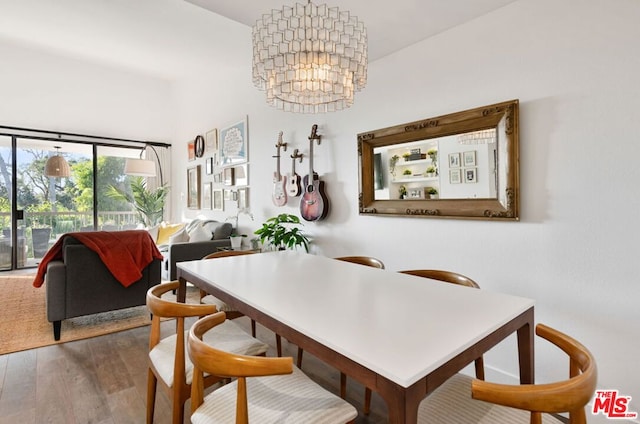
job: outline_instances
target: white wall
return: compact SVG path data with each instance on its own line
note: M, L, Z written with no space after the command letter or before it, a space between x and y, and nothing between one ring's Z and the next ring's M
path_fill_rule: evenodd
M354 107L341 113L312 116L287 114L265 107L263 94L250 86L250 57L222 81L178 85L180 116L178 127L181 138L221 126L245 114L249 116L251 206L257 221L241 220L240 226L255 229L263 219L281 212L299 213L297 200L282 208L273 207L270 196L277 131L284 130L284 140L306 153L311 125L317 122L324 141L316 149L315 168L325 180L332 210L325 221L305 225L315 240L314 253L326 255L362 254L380 257L390 270L429 267L455 270L474 278L485 289L535 298L536 319L573 335L591 348L599 363L599 389L617 389L633 398L632 409L640 411L640 368L635 364L640 352L640 288L636 272L639 202L635 181L640 180L640 145L637 128L640 93L637 77L640 61L638 54L640 3L633 0L574 0L559 2L548 0L522 0L369 65L369 85L357 95ZM516 98L520 100L522 217L519 223L358 216L357 133ZM566 362L544 343L537 343L537 378L540 383L566 375ZM516 375L514 339L486 355L486 363L508 375ZM174 178L182 186L187 151L178 147ZM250 52L250 29L236 45ZM215 214L209 211L205 215L225 218L229 212ZM183 215L196 216L191 210Z
M14 126L121 138L171 142L174 130L172 91L170 81L116 68L107 67L102 64L60 55L40 48L0 38L0 125Z
M325 221L304 226L314 238L314 253L332 256L351 254L373 255L382 259L390 270L427 267L449 269L471 276L485 289L535 298L537 320L572 334L592 349L599 363L599 389L614 389L633 397L632 408L640 411L640 370L635 361L640 353L639 308L640 288L636 275L639 196L634 182L640 180L640 146L636 128L640 106L640 89L637 82L640 3L634 0L523 0L370 64L368 87L356 96L355 106L344 112L314 116L286 114L266 106L263 94L252 87L250 71L250 28L231 24L224 41L247 53L245 62L219 57L219 63L207 73L174 83L148 76L38 50L4 40L0 42L0 120L2 124L163 141L173 139L172 178L174 220L201 215L223 219L236 212L232 204L223 212L187 210L180 194L186 192L186 168L205 161L187 162L186 141L213 128L219 128L247 115L249 124L250 206L256 221L241 216L240 227L249 233L266 218L281 212L299 213L296 200L279 209L270 203L276 138L282 129L285 141L307 153L311 125L317 122L323 143L315 148L315 168L326 182L332 210ZM516 98L520 100L522 218L516 223L358 216L357 133ZM565 376L566 361L543 343L537 345L538 382ZM513 339L488 354L485 362L506 377L517 372ZM201 37L207 37L207 22L200 22ZM202 18L213 26L220 23L218 18ZM297 170L306 174L307 159Z

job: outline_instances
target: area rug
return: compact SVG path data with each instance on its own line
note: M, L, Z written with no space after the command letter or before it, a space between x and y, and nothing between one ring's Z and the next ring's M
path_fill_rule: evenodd
M47 320L46 314L45 287L37 288L32 287L34 275L14 276L0 276L0 354L3 354L103 335L138 327L150 324L150 316L146 306L141 306L114 311L63 320L60 341L54 341L52 324Z

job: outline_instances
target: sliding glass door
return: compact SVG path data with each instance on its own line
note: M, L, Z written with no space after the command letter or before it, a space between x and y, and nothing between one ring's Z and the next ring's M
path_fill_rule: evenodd
M12 172L13 168L12 163L12 155L11 151L12 139L8 136L0 136L0 225L2 232L0 235L0 270L7 270L12 269L13 257L13 241L11 223L12 199Z
M18 260L17 268L36 266L60 234L85 229L93 229L93 149L91 145L24 138L17 138L16 149L16 182L17 186L15 228L18 234ZM60 155L68 162L71 172L69 177L54 177L45 175L45 164L54 155ZM25 246L19 245L23 238Z
M102 230L114 231L136 228L139 224L138 216L130 203L113 194L114 187L130 195L130 176L123 175L126 158L138 158L139 148L106 146L88 143L15 136L0 136L0 224L2 231L0 238L0 271L36 267L48 250L62 234L70 232ZM53 177L45 174L45 164L54 155L61 155L69 165L70 173L69 177Z

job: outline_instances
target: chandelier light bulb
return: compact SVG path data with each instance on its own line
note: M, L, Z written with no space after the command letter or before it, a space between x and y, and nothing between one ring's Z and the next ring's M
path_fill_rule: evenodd
M253 82L256 87L265 91L268 104L285 111L305 113L322 113L346 109L353 104L355 92L361 90L366 85L368 60L367 51L367 36L364 24L348 12L324 5L315 5L310 1L305 5L296 3L293 7L287 6L264 15L253 27Z

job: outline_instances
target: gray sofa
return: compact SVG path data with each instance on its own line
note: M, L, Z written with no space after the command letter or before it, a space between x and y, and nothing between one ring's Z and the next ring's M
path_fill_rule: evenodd
M205 241L199 242L191 242L177 243L169 245L167 251L161 251L165 258L163 266L166 268L163 271L163 280L173 281L177 279L177 271L176 264L179 262L202 259L206 255L217 251L221 248L231 248L230 239L226 239Z
M194 220L184 229L188 231L192 227L201 225L211 232L212 236L212 240L198 241L175 242L165 246L158 246L164 257L162 275L163 280L175 281L177 277L176 263L184 261L188 261L201 259L206 255L231 246L229 237L233 229L230 223L223 223L211 220Z
M63 242L62 253L62 260L55 260L48 263L45 278L47 313L48 321L52 322L55 341L60 339L61 325L62 320L75 317L137 306L146 304L146 293L150 287L160 283L161 279L161 261L156 259L143 270L142 278L126 288L116 280L101 260L97 253L88 248L72 237L66 237Z

